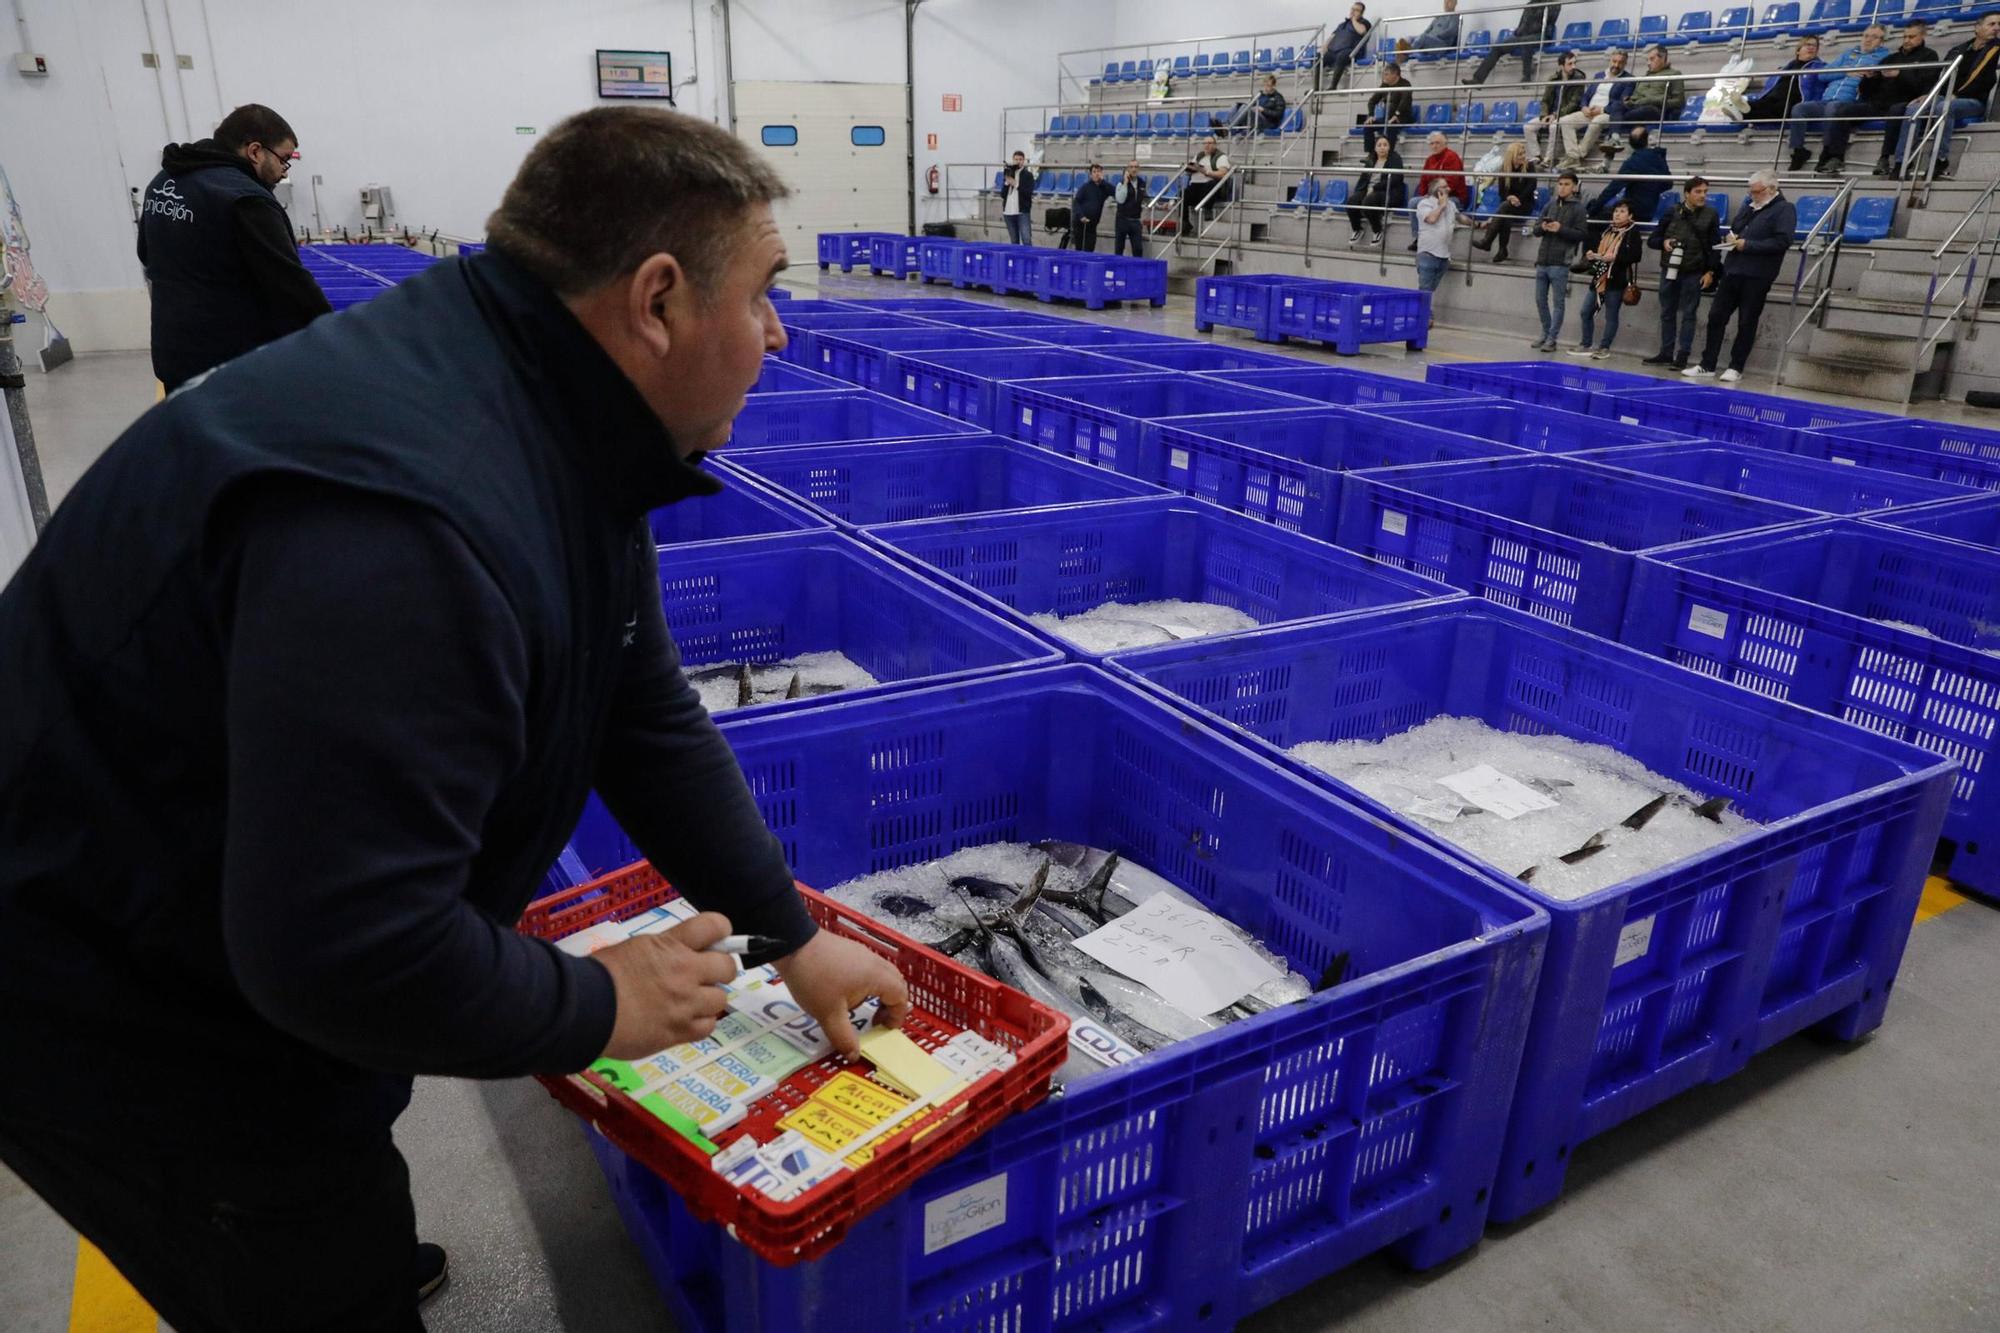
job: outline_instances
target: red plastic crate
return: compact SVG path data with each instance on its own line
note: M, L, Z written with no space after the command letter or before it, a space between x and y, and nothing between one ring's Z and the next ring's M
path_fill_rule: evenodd
M1014 1066L986 1076L874 1146L873 1160L835 1175L794 1199L782 1202L730 1182L712 1170L708 1155L591 1071L539 1079L557 1100L672 1187L696 1218L724 1225L746 1247L771 1264L784 1267L819 1257L839 1243L853 1224L898 1196L917 1179L1014 1113L1043 1101L1067 1050L1067 1017L978 972L882 927L800 885L807 907L820 926L859 942L895 964L909 985L913 1010L901 1029L926 1050L968 1028L1014 1053ZM641 862L536 901L523 913L520 930L552 941L606 920L622 920L679 895L649 863ZM724 1146L749 1132L771 1138L774 1123L851 1062L829 1055L785 1079L750 1116L719 1137Z

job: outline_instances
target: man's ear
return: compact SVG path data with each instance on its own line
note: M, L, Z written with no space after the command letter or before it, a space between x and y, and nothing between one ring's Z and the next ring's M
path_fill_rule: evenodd
M687 276L673 255L658 252L644 260L627 281L625 314L634 343L656 358L665 358L672 350L675 327L693 294Z

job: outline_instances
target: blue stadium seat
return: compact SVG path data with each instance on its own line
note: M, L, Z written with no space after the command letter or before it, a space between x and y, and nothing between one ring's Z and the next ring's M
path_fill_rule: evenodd
M1629 20L1624 18L1611 18L1603 21L1600 25L1595 39L1589 43L1586 49L1594 51L1603 51L1629 43L1631 29Z
M1498 212L1500 199L1497 185L1488 185L1480 194L1472 210L1475 215L1491 215Z
M1653 218L1645 220L1650 223L1657 223L1666 218L1681 202L1681 195L1679 191L1668 190L1661 193Z
M992 188L992 192L996 194L1000 194L1004 192L1005 187L1004 178L1004 170L1000 170L995 172Z
M1096 114L1085 114L1083 118L1083 134L1085 138L1094 138L1100 134L1100 117Z
M1283 71L1292 71L1299 68L1297 48L1292 46L1279 47L1276 54L1276 68Z
M1844 240L1850 244L1862 245L1889 237L1895 214L1896 199L1893 195L1858 197L1850 206L1844 231Z
M1731 197L1727 193L1711 191L1709 198L1709 205L1716 209L1721 230L1725 232L1730 231L1732 222Z
M1442 102L1426 104L1422 117L1422 123L1427 126L1445 127L1453 124L1453 108L1451 104Z
M1233 61L1232 72L1237 75L1244 75L1252 72L1252 53L1248 50L1240 50L1235 53Z
M1871 20L1892 28L1904 24L1908 0L1876 0L1870 16Z
M1517 127L1521 121L1521 110L1518 102L1501 102L1493 105L1487 124L1497 133L1503 133L1511 127Z
M1094 83L1114 83L1119 81L1119 67L1116 61L1106 63L1103 74L1100 78L1091 80Z
M1302 107L1295 107L1289 110L1278 126L1264 130L1265 137L1273 137L1302 132L1305 126Z
M1322 182L1317 207L1323 210L1329 210L1344 207L1349 197L1350 185L1345 178Z
M1807 21L1799 30L1807 32L1825 32L1837 30L1841 24L1850 19L1852 14L1852 0L1815 0Z
M1170 135L1174 137L1186 137L1190 130L1189 113L1185 110L1170 112L1169 129Z
M1592 30L1591 23L1587 20L1569 22L1563 27L1560 38L1555 45L1556 50L1574 49L1590 41Z
M1278 204L1280 211L1289 211L1312 207L1318 200L1318 184L1317 179L1309 175L1301 177L1292 191L1290 197Z
M1177 174L1168 178L1165 188L1165 198L1170 201L1178 199L1182 194L1187 177L1183 174Z
M1667 16L1660 14L1641 16L1637 33L1638 43L1641 47L1652 44L1671 41Z
M1140 59L1136 64L1135 73L1137 82L1150 83L1154 76L1155 62L1149 59Z
M1478 58L1490 51L1492 43L1491 30L1481 29L1472 32L1467 36L1461 54L1463 58Z
M1552 187L1545 184L1538 187L1531 209L1531 216L1539 215L1552 197Z
M1774 38L1787 34L1801 22L1801 6L1798 0L1782 0L1782 3L1773 3L1766 6L1762 21L1752 34L1757 38Z
M1207 77L1211 71L1211 56L1205 52L1193 56L1192 67L1192 74L1197 79Z
M1192 69L1190 57L1183 55L1174 58L1170 77L1176 81L1192 77Z
M1368 119L1371 124L1378 124L1383 120L1385 112L1385 104L1378 104ZM1358 125L1350 129L1349 133L1351 137L1365 137L1366 126Z
M1708 10L1688 10L1681 15L1672 37L1663 39L1665 44L1672 46L1684 45L1702 40L1713 27L1713 13Z
M1795 200L1795 238L1802 241L1823 218L1833 203L1833 197L1829 195L1804 195Z
M1463 122L1469 133L1484 134L1491 133L1493 129L1487 122L1487 108L1485 102L1469 102L1464 109Z
M1663 125L1663 132L1667 134L1690 134L1698 127L1698 119L1705 102L1705 94L1698 94L1690 98L1682 114L1676 121Z
M1118 81L1132 82L1137 80L1136 61L1128 60L1121 63Z
M1308 44L1299 50L1297 60L1297 68L1304 70L1310 70L1316 65L1319 53L1316 44Z
M1755 12L1753 6L1736 6L1724 10L1715 28L1701 40L1709 43L1729 41L1749 36L1753 27Z
M1134 137L1134 116L1130 113L1117 113L1115 123L1115 132L1120 137Z
M1372 65L1376 59L1372 42L1365 41L1355 49L1350 62L1356 66L1364 66Z
M1255 72L1260 73L1275 72L1278 67L1272 48L1264 48L1258 50L1255 54L1253 66Z

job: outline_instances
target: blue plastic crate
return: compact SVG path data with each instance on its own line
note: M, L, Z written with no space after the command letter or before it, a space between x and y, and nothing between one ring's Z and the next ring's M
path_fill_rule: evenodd
M767 356L757 380L749 391L752 395L809 391L839 390L851 387L845 381Z
M995 349L1030 345L1011 334L929 324L919 329L863 330L815 333L816 370L869 389L880 389L891 354L902 351L984 348Z
M1111 668L1160 690L1207 718L1247 731L1276 747L1269 757L1433 842L1431 832L1282 753L1298 743L1380 739L1442 716L1471 716L1499 729L1607 745L1694 789L1726 795L1763 827L1705 853L1571 901L1549 898L1463 851L1452 851L1550 913L1550 938L1493 1207L1494 1220L1513 1220L1557 1198L1576 1145L1681 1091L1739 1070L1752 1052L1816 1023L1849 1041L1879 1026L1905 944L1952 779L1934 755L1688 674L1624 647L1475 601L1376 613L1117 656Z
M907 351L892 355L882 385L883 392L915 404L972 423L986 430L998 430L999 385L1010 381L1107 376L1127 376L1151 369L1108 353L1100 354L1061 348L1024 346L994 349Z
M1006 432L1051 451L1148 480L1139 470L1143 422L1169 417L1309 406L1308 401L1262 390L1227 385L1191 376L1153 373L1115 378L1058 379L1004 384L996 403L996 416Z
M1409 350L1423 350L1428 344L1431 297L1427 292L1360 284L1330 284L1283 288L1271 293L1270 340L1281 343L1293 339L1329 344L1343 355L1356 355L1363 343L1402 342Z
M935 282L956 283L957 267L956 251L969 243L955 238L923 237L919 246L919 279L925 285Z
M923 237L891 235L879 235L871 238L869 245L868 266L874 274L904 279L920 273L920 249Z
M951 281L954 288L983 287L993 290L998 295L1007 291L1004 268L1009 251L1017 248L1005 242L962 241L949 252L952 264Z
M823 270L836 265L844 272L851 272L856 265L867 267L870 261L872 241L879 236L894 236L894 233L857 231L853 232L819 232L817 239L817 252L818 266Z
M1174 599L1228 605L1266 626L1356 610L1457 596L1456 591L1436 581L1399 571L1344 550L1207 506L1176 498L1023 513L976 516L869 528L867 534L959 586L1004 607L1024 625L1033 614L1074 615L1113 601L1130 603ZM1038 628L1076 660L1095 661L1101 656Z
M731 454L731 467L750 472L789 498L846 525L864 526L975 513L1074 505L1161 495L1159 488L1050 454L1017 441L994 436L972 436L946 440L754 450Z
M801 444L949 437L981 433L970 424L917 408L876 393L852 389L834 391L763 396L749 400L734 421L731 447L742 449Z
M1802 432L1792 440L1794 453L1845 464L1885 469L1986 491L2000 491L2000 432L1914 419L1905 419Z
M981 302L936 295L847 300L842 303L860 309L869 309L919 317L925 317L946 312L993 309L991 305Z
M1126 348L1114 353L1127 360L1139 362L1149 368L1192 373L1254 370L1294 372L1311 369L1311 363L1298 358L1216 344L1190 343L1179 346Z
M1050 263L1039 272L1039 284L1032 291L1039 299L1080 301L1092 310L1103 310L1107 304L1144 300L1154 307L1165 306L1167 293L1167 265L1165 260L1052 250Z
M1242 328L1264 341L1271 340L1271 313L1274 307L1273 293L1281 288L1301 286L1319 281L1278 274L1252 274L1199 278L1196 285L1195 328L1200 332L1209 332L1217 326Z
M1595 450L1570 456L1645 475L1781 502L1826 515L1844 515L1899 509L1974 494L1966 488L1869 467L1846 466L1753 446L1701 442Z
M786 322L809 314L854 313L866 308L854 303L827 298L803 299L793 298L778 312L781 322Z
M808 368L815 366L818 360L816 337L822 333L837 333L868 330L912 329L925 327L927 321L883 311L849 310L807 313L794 316L788 306L781 314L783 326L787 335L787 345L779 354L784 360Z
M1811 512L1565 460L1525 458L1470 461L1347 475L1343 488L1339 544L1554 622L1616 639L1637 554L1703 538L1810 520Z
M1416 429L1504 445L1526 452L1551 455L1632 445L1665 445L1685 438L1667 430L1627 424L1599 417L1501 400L1488 399L1466 402L1391 404L1361 410L1357 431L1370 437L1395 438Z
M1640 562L1622 632L1623 641L1692 669L1922 747L1961 764L1944 830L1948 871L1956 880L1988 894L2000 891L2000 665L2000 553L1872 523L1844 520L1692 546Z
M1782 398L1729 388L1673 385L1665 388L1603 392L1594 399L1592 412L1612 420L1656 427L1695 437L1796 453L1799 436L1806 431L1892 420L1884 414L1830 407L1804 399Z
M1011 309L999 306L984 305L974 309L951 310L925 316L928 321L948 326L971 329L994 330L1018 334L1025 338L1034 336L1033 330L1057 329L1077 326L1077 321L1028 309Z
M1905 510L1898 510L1871 517L1871 521L1985 548L1992 551L2000 551L2000 494L1984 494L1965 499Z
M1171 418L1144 424L1137 474L1162 486L1320 540L1333 541L1337 531L1343 472L1354 469L1372 469L1516 454L1514 449L1441 432L1355 430L1356 413L1330 406Z
M725 481L725 489L718 494L691 498L650 511L649 522L655 543L663 547L699 542L721 541L805 531L826 530L831 526L825 518L776 495L753 478L713 459L708 467Z
M993 840L1071 839L1133 856L1263 938L1310 976L1346 957L1349 980L1309 1000L1168 1048L1014 1116L852 1229L838 1250L818 1261L778 1270L753 1258L717 1227L695 1223L658 1180L597 1143L618 1207L684 1330L1015 1329L1172 1328L1199 1310L1219 1329L1385 1246L1406 1263L1426 1268L1474 1244L1481 1232L1547 918L1462 865L1099 672L1077 667L1022 673L774 717L724 720L724 732L797 874L822 886ZM926 1240L927 1225L966 1191L992 1202L986 1225L952 1241Z
M1670 387L1666 381L1646 375L1545 360L1475 363L1434 363L1426 370L1426 379L1433 384L1579 413L1591 413L1596 395L1600 393Z
M1485 396L1476 392L1440 386L1425 381L1340 367L1300 363L1295 359L1285 368L1209 372L1209 377L1223 383L1272 390L1338 406L1365 406L1423 402L1469 403Z
M1102 350L1111 355L1118 355L1117 348L1131 346L1201 346L1195 340L1112 325L1066 322L1062 324L1021 328L1017 335L1035 343L1086 350Z

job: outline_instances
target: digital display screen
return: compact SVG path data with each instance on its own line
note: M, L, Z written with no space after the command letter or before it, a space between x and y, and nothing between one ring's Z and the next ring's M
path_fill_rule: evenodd
M639 99L673 101L673 81L671 52L662 51L600 50L596 50L598 95L602 99Z

